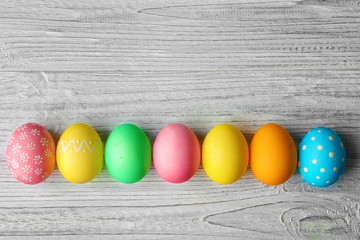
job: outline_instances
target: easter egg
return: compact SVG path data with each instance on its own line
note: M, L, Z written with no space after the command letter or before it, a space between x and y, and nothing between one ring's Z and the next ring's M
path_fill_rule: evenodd
M297 162L297 152L295 144L289 133L281 126L273 123L270 123L263 126L257 131L252 140L250 146L250 164L252 171L257 178L259 180L265 184L270 185L276 185L281 184L288 180L293 174L296 168Z
M241 132L234 126L227 124L220 124L213 128L205 137L202 148L202 161L203 167L207 175L214 181L221 184L230 184L240 179L247 169L249 158L249 150L247 141Z
M150 142L144 131L136 125L130 124L124 124L119 126L114 130L113 130L108 139L105 146L105 163L108 170L112 177L121 182L126 183L134 183L140 181L146 175L150 168L151 162L151 149Z
M65 130L58 141L56 153L58 169L61 173L68 181L79 184L88 182L95 178L101 170L103 165L103 144L97 132L93 128L86 124L82 123L79 123L72 125Z
M40 125L35 123L26 123L16 129L12 135L7 147L6 158L8 167L14 178L23 183L28 184L37 184L47 179L51 174L55 166L55 145L53 139L47 129Z
M175 123L176 124L171 124L162 129L157 136L153 148L153 162L156 170L160 177L169 182L174 183L181 183L187 181L195 174L199 167L200 163L201 153L199 141L193 131L183 124Z
M311 185L319 187L326 187L331 185L336 182L343 171L345 167L346 155L343 143L338 135L331 129L323 127L319 127L311 130L303 137L299 147L299 171L304 180Z

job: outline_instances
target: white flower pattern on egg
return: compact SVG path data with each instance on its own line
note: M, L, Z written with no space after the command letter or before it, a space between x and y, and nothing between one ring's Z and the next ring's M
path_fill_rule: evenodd
M15 143L17 144L14 144L12 149L13 153L19 153L19 152L21 148L22 147L18 144L20 143Z
M27 137L28 136L26 132L22 132L20 135L20 140L25 140Z
M29 144L28 142L27 148L30 150L35 150L36 144L31 142Z
M46 149L45 152L45 156L48 157L49 157L51 153L50 150L51 149Z
M42 172L42 168L39 168L35 170L35 174L38 175L40 175Z
M40 131L36 129L32 129L31 132L32 135L34 136L38 135L39 136L40 135Z
M25 165L22 169L25 174L29 174L32 170L32 169L29 165Z
M32 177L31 176L23 175L22 176L23 181L30 183L31 183Z
M45 137L43 138L42 139L41 137L40 142L42 146L47 146L48 144L48 142Z
M12 166L14 169L18 169L19 167L19 163L16 159L12 159L11 162Z
M30 158L26 152L23 152L20 156L20 160L24 163L28 161L29 157Z
M43 157L42 159L41 155L37 155L36 157L35 155L34 162L36 165L40 165L43 161Z
M44 180L48 178L49 174L49 172L44 172L44 174L42 176L42 180Z

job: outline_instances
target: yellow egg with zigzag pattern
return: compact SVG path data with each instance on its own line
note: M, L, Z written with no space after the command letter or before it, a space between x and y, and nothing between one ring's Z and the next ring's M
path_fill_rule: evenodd
M70 182L79 184L88 182L94 179L100 172L103 166L103 144L97 132L93 128L86 124L82 123L77 123L67 128L61 136L58 142L56 151L57 165L62 175Z

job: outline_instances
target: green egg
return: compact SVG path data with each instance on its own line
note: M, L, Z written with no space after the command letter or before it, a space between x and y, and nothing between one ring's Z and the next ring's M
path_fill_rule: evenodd
M105 164L109 172L117 181L128 184L137 182L144 178L150 168L151 162L151 149L150 142L144 131L138 126L131 124L124 124L119 126L114 130L113 130L108 139L105 146Z

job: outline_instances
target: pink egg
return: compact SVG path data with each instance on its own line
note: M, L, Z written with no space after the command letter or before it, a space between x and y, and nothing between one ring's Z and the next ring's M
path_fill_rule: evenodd
M160 177L169 182L174 183L181 183L187 181L195 174L199 167L201 156L201 151L199 142L196 136L192 130L183 124L174 123L176 124L171 124L162 129L155 140L153 148L153 162L156 170Z
M26 123L15 130L10 139L7 148L6 157L9 170L16 179L26 184L37 184L47 179L52 172L55 166L55 145L53 139L47 129L36 123Z

